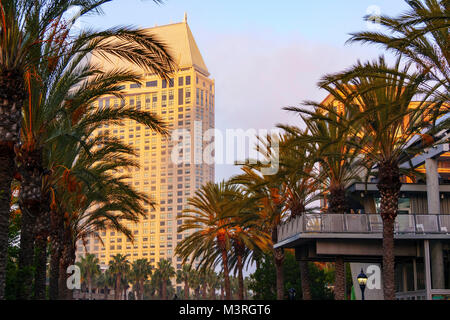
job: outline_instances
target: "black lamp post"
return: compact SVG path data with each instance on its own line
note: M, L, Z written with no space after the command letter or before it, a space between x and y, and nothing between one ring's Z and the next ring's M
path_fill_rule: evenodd
M361 273L357 276L357 280L361 290L362 300L365 300L364 293L366 286L367 280L368 278L364 272L362 268L361 271Z

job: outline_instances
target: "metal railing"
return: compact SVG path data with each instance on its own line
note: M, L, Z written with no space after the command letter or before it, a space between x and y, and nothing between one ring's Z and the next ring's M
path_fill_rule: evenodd
M306 214L288 221L278 227L278 240L282 241L291 237L297 234L332 233L367 234L373 234L382 233L383 227L382 217L378 214ZM398 215L395 221L395 234L414 234L418 235L431 234L448 234L450 238L450 215L416 214L410 214L406 215Z

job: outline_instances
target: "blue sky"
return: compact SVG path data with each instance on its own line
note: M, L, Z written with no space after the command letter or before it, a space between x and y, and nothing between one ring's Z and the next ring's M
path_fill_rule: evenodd
M372 59L383 53L378 47L357 44L349 45L345 44L351 32L367 30L368 26L362 18L374 5L384 14L395 15L406 10L408 5L402 0L281 0L277 1L255 0L166 0L164 4L158 6L151 0L116 0L103 6L104 15L83 18L82 23L99 29L119 25L131 25L144 28L183 21L184 12L187 12L189 25L211 74L216 82L216 128L223 129L271 129L278 123L298 124L298 119L282 110L283 106L298 105L305 100L322 100L325 95L315 85L323 74L339 71L350 66L358 60ZM237 168L230 165L216 165L216 181L238 172Z

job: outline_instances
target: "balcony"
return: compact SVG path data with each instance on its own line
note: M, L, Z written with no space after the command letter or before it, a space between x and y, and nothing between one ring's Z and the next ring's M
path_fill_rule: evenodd
M275 247L284 246L290 242L299 240L303 238L308 239L320 238L324 239L336 238L347 239L351 238L362 239L382 239L382 232L383 226L380 214L306 214L288 221L278 227L278 242ZM410 214L406 215L398 215L395 222L395 239L450 239L450 215L445 214L441 215L423 214Z

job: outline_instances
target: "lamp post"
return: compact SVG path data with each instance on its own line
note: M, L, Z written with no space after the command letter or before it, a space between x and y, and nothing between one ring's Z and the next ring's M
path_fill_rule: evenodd
M361 271L361 273L357 276L357 280L361 290L362 300L365 300L364 293L366 286L367 280L368 278L364 272L362 268Z

